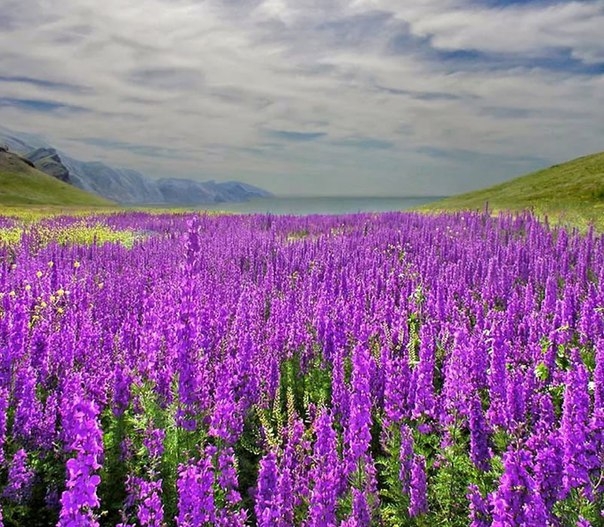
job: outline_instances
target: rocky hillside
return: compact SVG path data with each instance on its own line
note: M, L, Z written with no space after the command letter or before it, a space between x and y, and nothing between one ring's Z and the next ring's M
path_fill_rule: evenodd
M111 205L110 202L98 196L86 192L38 170L33 165L31 161L7 150L5 147L0 147L0 204L4 206L15 205L49 205L94 207Z
M38 148L25 155L26 158L32 162L37 169L59 180L71 184L69 171L62 162L61 158L54 148Z

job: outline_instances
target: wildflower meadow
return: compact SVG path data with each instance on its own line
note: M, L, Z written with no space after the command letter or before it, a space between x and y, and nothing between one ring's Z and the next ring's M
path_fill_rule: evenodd
M124 212L112 214L41 219L24 227L12 217L0 217L0 526L352 527L455 526L604 526L604 238L592 230L577 232L522 215L388 213L321 216L162 214Z

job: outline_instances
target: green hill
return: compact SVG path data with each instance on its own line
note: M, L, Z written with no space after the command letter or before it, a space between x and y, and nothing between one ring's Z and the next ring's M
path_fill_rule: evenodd
M87 207L106 206L113 204L103 198L91 194L52 177L34 168L19 156L0 149L0 205L11 206L36 205L81 206Z
M604 152L580 158L526 175L491 187L447 198L424 206L428 210L484 210L487 203L491 210L518 210L529 209L541 215L546 215L557 220L584 226L589 223L595 223L599 228L604 228Z

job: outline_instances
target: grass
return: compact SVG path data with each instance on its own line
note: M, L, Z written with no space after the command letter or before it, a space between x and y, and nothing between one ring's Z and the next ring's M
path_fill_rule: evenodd
M130 229L119 230L100 223L94 224L88 224L81 222L67 226L58 226L50 227L34 223L26 225L19 225L7 228L0 228L0 248L18 244L25 233L35 236L38 244L42 247L53 241L60 245L102 245L106 243L118 243L128 248L132 247L136 241L145 237L145 236Z
M575 226L583 229L592 224L599 230L604 230L604 151L547 168L491 187L451 197L423 206L421 209L429 212L463 210L484 210L487 205L494 212L505 210L519 211L528 209L540 216L546 216L553 222Z
M112 202L84 191L61 181L31 167L24 162L15 154L0 151L0 205L4 207L9 206L59 206L72 207L76 206L83 207L104 207L113 205Z

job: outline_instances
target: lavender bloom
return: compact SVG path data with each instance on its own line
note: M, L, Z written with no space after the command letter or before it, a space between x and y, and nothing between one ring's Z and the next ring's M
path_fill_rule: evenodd
M3 492L3 496L7 499L17 503L22 504L28 500L30 496L34 477L34 473L32 469L27 466L27 454L24 449L19 449L14 456L9 467L8 476L8 483Z
M156 459L160 458L163 454L164 450L165 431L161 429L154 428L145 432L143 439L143 443L147 450L150 457Z
M163 505L161 501L162 489L162 480L147 481L139 477L129 476L127 483L127 487L129 494L130 505L136 505L136 515L141 527L163 527L164 514Z
M4 388L0 387L0 466L4 464L5 460L4 449L4 445L6 441L7 416L8 402L8 394Z
M232 447L228 447L218 452L218 470L215 481L218 485L218 493L224 496L224 502L221 507L217 507L216 514L216 525L219 527L244 527L247 519L247 512L240 508L241 500L241 496L237 490L238 484L238 479L235 464L235 455Z
M385 354L384 377L384 421L383 425L385 429L389 428L391 424L399 424L403 418L409 417L410 412L408 411L407 402L410 380L408 361L399 357L393 358Z
M120 364L116 364L114 371L114 382L113 405L113 412L116 417L120 417L129 405L131 397L131 384L132 380L129 375L126 374L126 368Z
M526 415L525 398L525 391L526 387L524 383L524 378L521 372L517 371L516 372L508 373L506 381L507 415L507 422L509 430L514 430L523 423Z
M589 412L590 402L588 388L588 373L579 356L578 352L574 352L573 367L568 373L563 406L563 413L560 432L563 444L564 488L566 494L574 488L584 487L587 493L591 494L589 471L595 463L588 433L589 427Z
M527 445L533 453L533 469L535 486L544 503L546 510L551 510L557 500L561 498L564 493L563 484L563 451L562 442L557 431L548 426L547 421L542 424L543 428L538 429L528 441Z
M98 522L94 514L94 509L98 508L100 504L96 491L101 479L95 472L101 467L100 463L103 453L102 435L97 418L98 414L98 408L94 403L85 400L76 395L71 401L67 402L62 413L62 419L65 436L67 440L66 451L75 453L75 457L67 461L67 473L66 490L62 493L59 527L71 527L77 525L88 525L92 527L98 526Z
M217 390L215 398L215 406L211 417L210 434L220 438L230 445L235 443L242 431L243 427L243 422L239 415L239 410L235 401L233 390L230 386L231 381L225 378L220 380L217 385Z
M593 414L590 427L592 432L594 445L594 451L600 453L598 462L600 466L604 466L604 339L600 338L597 342L595 350L595 358L596 364L593 376L594 397Z
M346 430L347 448L347 461L349 465L348 473L352 473L357 467L359 462L366 459L368 450L371 440L370 430L372 422L371 411L372 407L370 396L369 365L368 351L362 346L357 346L353 353L352 390L348 426Z
M280 513L277 501L277 493L278 477L276 461L276 457L273 452L269 452L260 462L260 468L258 476L257 492L255 502L255 511L258 527L271 527L279 521Z
M481 403L477 395L474 395L470 402L470 414L469 418L470 438L470 457L475 466L481 470L489 470L489 461L491 456L488 445L488 432Z
M469 502L469 511L470 527L490 527L490 518L488 502L481 494L477 486L473 484L468 486L468 492L466 496Z
M304 506L307 504L310 497L310 492L308 479L312 464L311 459L311 443L305 436L306 428L304 422L298 418L294 418L289 425L287 444L283 456L283 467L290 472L292 479L292 504L294 508Z
M504 472L500 480L499 488L491 497L491 502L493 518L492 527L514 527L518 525L530 525L527 521L527 514L533 505L533 495L535 491L534 482L525 468L530 464L530 455L524 450L518 451L508 451L504 456Z
M180 465L177 484L178 496L178 514L176 521L177 527L202 527L209 523L215 522L216 512L213 487L214 481L214 476L212 468L211 452L206 452L204 459L184 465Z
M491 426L505 426L507 422L506 415L506 383L507 374L506 370L507 350L507 346L502 337L496 336L493 340L488 382L489 386L489 390L490 406L487 415Z
M550 520L550 515L547 510L543 500L539 492L534 492L530 499L530 502L524 506L525 525L528 525L536 527L547 527L551 525Z
M276 503L279 514L275 527L288 527L294 524L294 512L295 500L293 475L291 467L287 466L289 463L284 460L283 465L280 469L278 480Z
M413 447L414 443L411 429L406 425L401 425L401 443L399 457L400 467L399 478L401 482L402 492L407 495L410 493L410 488L412 473L414 457Z
M36 396L36 375L33 369L30 365L23 366L16 376L15 387L15 394L16 406L12 431L14 435L29 444L35 445L40 424L42 420L42 411L40 402Z
M328 410L322 409L315 422L316 440L313 451L313 466L310 472L309 479L313 484L310 497L308 527L334 527L336 523L336 513L337 501L341 486L341 478L338 470L337 437L332 425L332 417Z
M238 491L237 492L238 482L237 473L235 467L235 455L232 447L227 447L219 452L218 457L218 471L219 471L217 480L219 485L226 493L226 500L229 505L236 505L241 501L241 497Z
M39 427L37 443L40 450L48 452L52 450L57 430L57 423L59 415L59 398L55 392L51 392L47 397L44 406L43 415Z
M427 496L427 487L426 474L425 459L423 456L415 455L413 461L411 472L409 514L411 517L415 517L428 511Z
M193 274L199 258L200 244L200 222L198 217L194 217L187 221L188 230L185 237L186 259L186 268L188 273Z
M340 420L342 420L349 414L350 395L344 380L344 363L342 351L338 350L334 355L332 378L332 405L334 412L334 416Z
M434 393L435 344L433 332L432 328L425 325L420 329L420 339L419 362L414 372L415 384L416 387L414 400L413 417L417 418L423 415L430 417L434 416L436 409L436 403Z
M371 515L369 505L368 505L365 493L355 488L352 491L352 517L354 518L356 527L370 527L371 521Z

